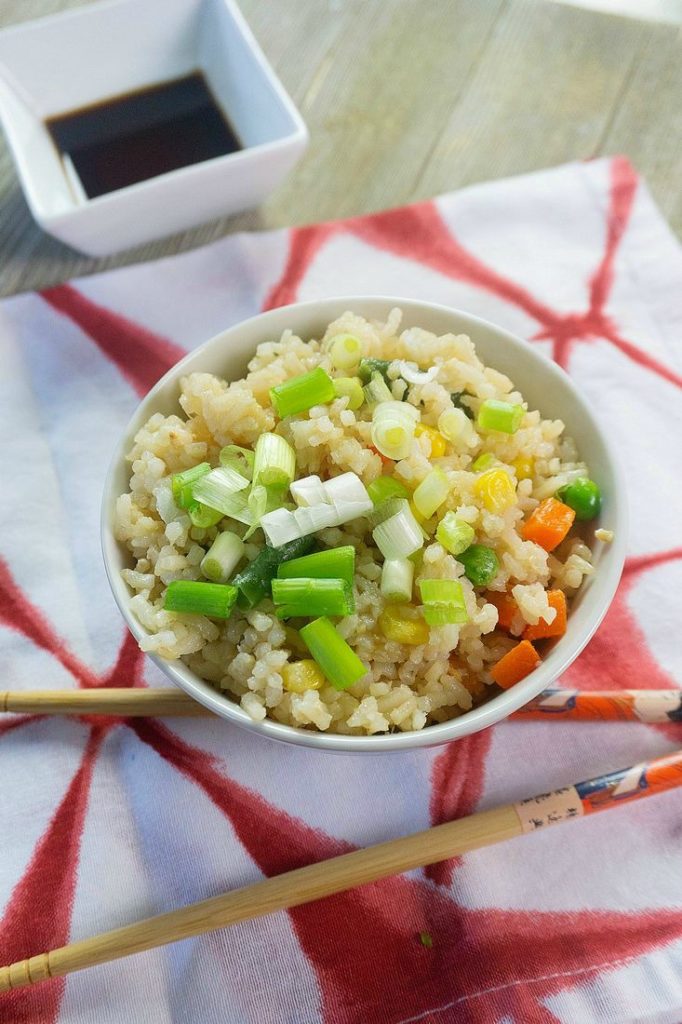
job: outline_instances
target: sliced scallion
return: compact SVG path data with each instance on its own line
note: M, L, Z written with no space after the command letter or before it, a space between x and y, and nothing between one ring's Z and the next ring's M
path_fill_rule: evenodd
M372 442L380 453L390 459L397 460L406 458L410 453L416 425L420 415L416 408L404 402L386 400L374 408L371 432Z
M425 621L430 625L460 624L469 621L461 582L457 580L441 579L428 579L418 582L423 605L423 613Z
M360 680L368 672L367 668L337 631L328 618L321 617L301 628L299 633L311 654L330 683L338 690L344 690Z
M297 558L309 552L313 546L313 539L309 537L302 537L280 547L264 547L253 561L246 566L238 575L233 578L232 583L239 591L238 602L239 608L246 609L253 607L269 593L271 581L276 575L280 565L290 559Z
M180 580L171 582L168 586L164 598L164 610L182 613L202 614L208 617L224 619L228 618L233 608L237 598L237 590L235 586L197 581Z
M388 476L381 476L368 485L367 490L370 497L376 507L388 499L393 497L404 498L408 498L408 492L404 485L394 477Z
M363 383L366 384L371 380L374 373L379 373L388 383L388 370L390 365L390 361L376 358L368 357L361 359L358 370L358 375Z
M387 402L393 400L393 395L381 374L377 372L373 374L368 384L363 388L364 400L370 409L374 409L381 403Z
M414 505L418 513L426 519L431 517L447 498L450 488L448 478L441 468L436 467L428 473L415 490L413 496Z
M334 397L334 391L332 379L320 366L309 372L289 379L269 390L272 403L280 419L306 411L316 405L326 404L332 401Z
M193 526L202 529L208 529L215 525L224 517L221 511L213 509L197 501L193 501L187 511Z
M439 523L436 532L436 539L448 552L456 556L467 549L472 543L475 537L475 533L472 527L466 522L457 518L457 514L451 511L446 513Z
M361 341L355 336L351 334L340 334L332 339L329 346L329 354L332 365L335 369L342 370L346 370L358 365L362 356L363 347Z
M333 379L333 384L335 396L339 398L345 397L349 398L348 407L351 411L356 411L363 405L365 398L362 385L358 377L338 377Z
M407 558L423 546L423 533L410 508L408 502L406 500L398 512L377 526L373 531L373 538L386 559L400 559Z
M229 579L244 554L244 543L237 535L226 530L218 535L202 560L200 566L203 575L209 580L216 583L226 583Z
M382 595L388 603L402 603L411 601L414 572L414 563L408 559L387 559L383 562L380 589Z
M489 452L484 452L475 459L471 467L472 471L477 472L483 472L491 468L495 463L495 458L493 454Z
M325 502L326 498L324 486L319 476L313 475L294 481L290 486L290 492L293 499L299 507L308 507Z
M252 480L255 456L253 451L234 444L230 444L222 448L219 454L220 465L236 471L249 480Z
M172 492L175 503L179 508L186 509L190 508L194 499L192 493L192 485L211 471L211 467L209 463L205 462L182 472L173 474L172 479Z
M351 586L354 580L355 560L355 548L351 545L346 545L338 548L327 549L287 561L280 564L277 571L277 578L282 579L311 577L317 579L343 579Z
M249 487L249 481L233 469L221 466L202 476L191 485L193 498L208 506L221 512L225 515L233 515L234 508L239 507L240 502L235 506L235 496ZM246 505L246 498L242 504Z
M256 445L253 472L253 480L254 486L259 484L284 490L293 481L296 470L296 458L294 450L288 442L278 434L266 432L260 435Z
M518 430L525 412L523 406L495 399L485 399L478 410L477 424L480 429L488 431L494 431L512 434Z
M282 619L301 616L308 617L323 615L344 616L351 614L354 610L352 586L344 579L314 578L278 578L272 580L272 593L273 601L277 607L277 616Z

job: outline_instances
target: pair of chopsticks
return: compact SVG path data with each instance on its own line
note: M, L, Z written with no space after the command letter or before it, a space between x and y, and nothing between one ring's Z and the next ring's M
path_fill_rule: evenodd
M290 909L328 896L602 810L608 810L682 786L682 751L507 805L291 871L233 891L0 967L0 992L33 984L285 909ZM7 711L62 714L165 715L211 714L179 690L103 690L78 691L0 692L0 709ZM546 691L514 716L515 720L623 720L651 722L682 721L682 691L633 691L589 693L555 689Z
M79 690L0 691L0 712L61 715L98 714L126 717L135 716L165 716L204 717L214 713L177 688L95 688ZM682 721L682 690L640 690L583 692L565 689L549 689L510 716L515 721L541 720L546 721L637 721L647 723Z

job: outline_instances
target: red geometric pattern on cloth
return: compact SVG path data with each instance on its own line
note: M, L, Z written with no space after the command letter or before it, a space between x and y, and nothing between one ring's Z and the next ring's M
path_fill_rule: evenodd
M380 1012L382 1020L459 1021L494 1022L505 1016L516 1022L557 1021L541 1000L607 968L617 967L682 936L682 911L600 912L590 911L550 912L468 908L457 903L450 887L455 863L430 868L426 880L411 875L392 879L290 913L298 940L318 978L327 1024L361 1024ZM181 775L203 790L230 821L246 851L267 875L351 848L287 813L225 774L216 759L153 721L122 720L99 727L90 721L90 736L80 765L5 909L0 951L3 963L68 940L80 843L93 767L105 729L128 727ZM588 284L588 311L569 315L555 313L526 289L493 271L456 241L432 202L350 221L291 231L287 268L268 294L267 306L293 301L312 261L333 235L347 230L372 245L488 291L524 310L539 323L538 336L552 340L555 358L565 365L575 343L600 338L609 342L637 364L679 386L681 377L623 337L604 312L612 283L615 255L632 209L637 180L626 161L613 160L605 251ZM60 286L43 294L51 306L74 321L141 394L183 353L172 343L89 300L72 286ZM51 654L81 686L142 685L142 657L127 633L111 671L99 675L81 662L17 585L5 564L0 562L0 623ZM647 645L625 600L636 576L661 563L682 557L681 549L630 560L614 605L589 647L572 669L572 685L616 686L626 683L622 671L605 680L604 669L636 639L639 659ZM490 731L446 748L433 761L431 815L436 822L471 812L481 798ZM0 998L0 1019L46 1023L57 1020L64 983L59 980ZM671 685L672 681L648 650L645 674L651 686ZM430 951L415 946L415 935L424 928L439 938ZM3 725L0 738L33 720L29 718ZM338 948L354 951L351 970ZM375 959L389 967L377 972Z

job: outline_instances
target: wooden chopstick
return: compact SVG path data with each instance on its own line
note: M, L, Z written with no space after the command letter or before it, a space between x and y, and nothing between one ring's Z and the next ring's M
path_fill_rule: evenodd
M26 691L0 691L0 712L60 715L99 714L127 717L136 716L209 716L214 714L183 691L175 688L94 688L82 689ZM569 720L582 721L637 721L647 723L682 722L682 690L577 691L565 689L549 689L510 716L513 721L536 720L559 722Z
M365 884L601 810L607 810L682 785L682 751L516 803L485 811L417 833L320 862L187 906L0 967L0 992L24 986L62 975L285 909L290 909Z

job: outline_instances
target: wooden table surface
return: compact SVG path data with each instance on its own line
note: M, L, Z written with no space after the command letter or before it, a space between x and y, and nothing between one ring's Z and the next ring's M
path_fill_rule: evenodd
M312 135L309 150L292 175L261 209L216 222L106 260L82 256L42 233L29 216L4 139L0 139L0 295L41 287L81 274L169 254L206 243L231 231L283 226L362 213L426 198L473 183L603 154L625 153L646 177L659 205L679 235L682 228L682 30L672 26L604 15L539 0L241 0L241 7L268 56L301 111ZM0 26L83 4L86 0L0 0Z

